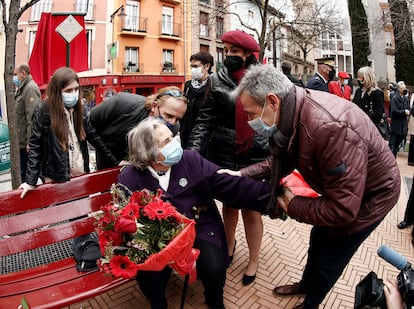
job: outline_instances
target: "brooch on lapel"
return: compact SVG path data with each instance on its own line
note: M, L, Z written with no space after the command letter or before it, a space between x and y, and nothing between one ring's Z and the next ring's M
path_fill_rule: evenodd
M188 185L188 180L185 178L180 178L178 183L179 183L180 186L184 188L185 187Z

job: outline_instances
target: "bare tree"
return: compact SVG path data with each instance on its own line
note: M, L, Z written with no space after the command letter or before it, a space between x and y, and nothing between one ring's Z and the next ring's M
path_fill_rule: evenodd
M300 48L303 54L304 70L305 74L307 70L307 57L312 49L318 46L320 37L323 32L336 32L341 33L343 29L340 23L336 22L340 19L338 9L326 1L316 2L308 0L304 1L292 0L279 0L270 2L269 0L240 0L236 1L231 1L218 9L213 9L212 20L214 24L216 14L229 14L235 16L242 26L256 33L260 45L259 60L262 61L266 49L271 42L284 39L290 44L295 44ZM248 3L256 8L260 15L260 21L259 25L251 23L243 18L234 8L234 6L241 3L245 4ZM285 28L288 35L279 36L275 35L278 29ZM293 11L285 13L287 8Z
M5 69L4 74L6 97L6 101L8 124L10 134L11 170L12 188L15 189L19 186L21 181L20 170L19 147L16 120L14 110L15 103L14 92L13 76L15 68L16 37L18 32L18 20L24 12L41 0L30 0L24 5L20 7L20 0L11 0L7 5L5 0L0 0L2 8L2 16L3 24L6 36L5 59Z

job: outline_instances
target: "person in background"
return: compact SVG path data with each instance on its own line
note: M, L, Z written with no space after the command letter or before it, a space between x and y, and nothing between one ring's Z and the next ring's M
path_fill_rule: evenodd
M223 41L225 54L224 67L214 74L210 76L211 86L200 109L198 118L187 148L196 150L211 161L224 168L231 169L237 169L266 159L269 155L267 138L254 133L247 123L247 116L241 107L240 100L231 99L229 94L237 86L247 69L258 62L253 53L259 51L259 46L252 36L239 30L225 32L221 39ZM246 209L242 209L242 213L246 237L249 250L249 261L242 279L244 285L251 284L255 279L259 261L260 248L263 235L263 222L259 213ZM238 221L239 210L223 206L223 216L230 259L234 256L236 241L235 233Z
M186 148L197 118L199 110L204 98L206 90L210 87L208 78L211 73L212 68L214 64L214 59L208 52L201 52L191 55L190 60L192 78L185 83L183 94L187 97L187 110L180 122L180 137L183 148Z
M316 90L324 91L329 93L328 83L334 79L336 72L334 68L335 66L335 57L329 57L325 58L314 59L317 63L317 71L308 81L305 88Z
M294 283L276 287L273 292L278 296L305 296L304 301L295 308L316 309L336 282L354 254L363 242L375 229L398 201L401 187L401 177L395 158L374 124L360 108L328 93L296 87L280 72L274 67L266 65L258 65L250 68L232 95L240 98L243 108L247 114L251 127L263 134L272 133L269 140L269 147L272 154L272 162L261 162L241 170L240 174L244 176L252 176L256 174L271 173L272 197L269 207L269 213L273 208L273 217L278 217L283 213L300 222L313 225L310 235L307 262L300 281ZM298 170L311 188L321 195L315 198L296 195L290 190L281 186L280 182L282 178L291 173L294 169Z
M410 109L409 102L407 96L408 92L404 81L399 81L397 84L397 93L393 97L391 101L391 132L389 142L389 146L395 157L399 150L400 146L404 139L407 133L408 123L408 117L410 114Z
M376 77L374 72L371 67L366 66L359 69L357 73L357 78L359 86L354 95L353 102L357 105L367 114L374 124L376 124L380 122L385 111L384 98L384 93L378 87Z
M210 309L224 309L223 290L226 279L226 271L229 261L226 237L222 221L215 199L242 207L251 207L265 213L265 207L269 200L270 188L268 184L253 180L249 178L236 177L225 174L218 174L219 167L203 158L196 150L182 150L179 139L172 134L163 121L149 116L128 133L129 153L131 165L123 169L118 177L118 182L126 187L132 192L138 190L147 189L154 192L162 190L162 197L170 202L179 212L196 221L196 238L193 246L201 251L196 263L197 274L203 284L205 301ZM139 271L136 279L144 295L150 300L152 309L163 309L168 307L165 291L171 272L171 268L167 267L160 271Z
M35 108L41 101L41 95L39 87L33 79L30 73L30 67L26 64L20 64L15 71L16 74L13 81L16 87L15 96L16 103L15 107L16 123L17 132L19 141L20 157L21 181L25 182L27 167L28 154L30 149L28 143L32 133L32 116Z
M21 197L22 199L29 191L34 189L38 181L40 173L46 182L62 182L69 181L71 177L80 175L89 172L89 157L85 130L83 124L83 108L79 92L79 78L73 70L67 67L63 67L55 71L51 78L47 88L47 98L44 103L37 106L33 114L32 127L32 134L29 141L29 151L26 178L26 181L18 187L22 190Z
M128 151L127 146L127 133L138 123L149 116L154 116L162 118L175 135L179 130L179 122L185 114L187 106L187 100L178 87L171 86L159 89L156 94L145 97L140 95L123 92L118 93L108 98L90 110L87 120L87 125L90 129L88 133L88 140L93 139L92 145L96 148L96 143L103 144L102 150L96 149L96 161L98 170L116 166L126 159Z
M345 72L342 71L338 72L338 80L336 81L331 81L328 85L329 92L338 96L344 98L348 100L351 100L351 96L352 92L351 88L348 84L348 79L351 77Z
M413 166L414 164L414 104L413 106L414 100L414 93L412 93L410 97L410 114L408 124L408 128L407 135L410 136L409 146L408 153L408 165Z
M291 82L298 86L304 87L304 85L301 79L298 79L292 76L291 73L292 66L290 62L286 61L283 61L281 65L282 72L286 75Z

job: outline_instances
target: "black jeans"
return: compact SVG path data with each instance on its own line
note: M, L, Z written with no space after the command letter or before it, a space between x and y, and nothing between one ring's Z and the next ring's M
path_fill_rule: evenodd
M320 227L313 227L311 231L307 262L300 284L300 288L306 292L306 296L304 302L304 308L316 308L320 304L339 278L352 257L362 243L381 222L377 222L366 229L356 234L343 236L335 236L331 234L336 228Z
M223 291L226 278L226 263L221 249L210 243L202 240L196 239L193 247L200 250L200 254L197 260L196 266L197 270L197 276L202 282L204 289L204 294L206 302L210 309L224 309L223 296ZM136 279L142 292L151 303L151 309L166 309L168 305L165 295L166 288L171 274L171 268L167 267L160 271L139 271Z
M401 142L403 141L404 135L400 135L393 132L391 132L389 142L389 146L391 150L394 155L395 158L397 154L398 153Z
M27 154L26 148L20 148L20 161L21 177L21 181L22 183L25 182L26 173L27 169L28 153Z

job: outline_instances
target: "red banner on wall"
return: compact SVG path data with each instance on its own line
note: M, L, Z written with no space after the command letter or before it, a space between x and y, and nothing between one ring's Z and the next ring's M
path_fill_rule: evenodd
M39 23L34 44L29 62L32 76L39 86L47 84L50 78L56 69L67 65L67 42L56 30L68 17L71 14L62 14L42 13ZM86 34L85 30L84 15L73 15L73 17L79 24L82 28L82 31L74 37L70 44L70 51L69 66L77 72L88 70L88 56Z

